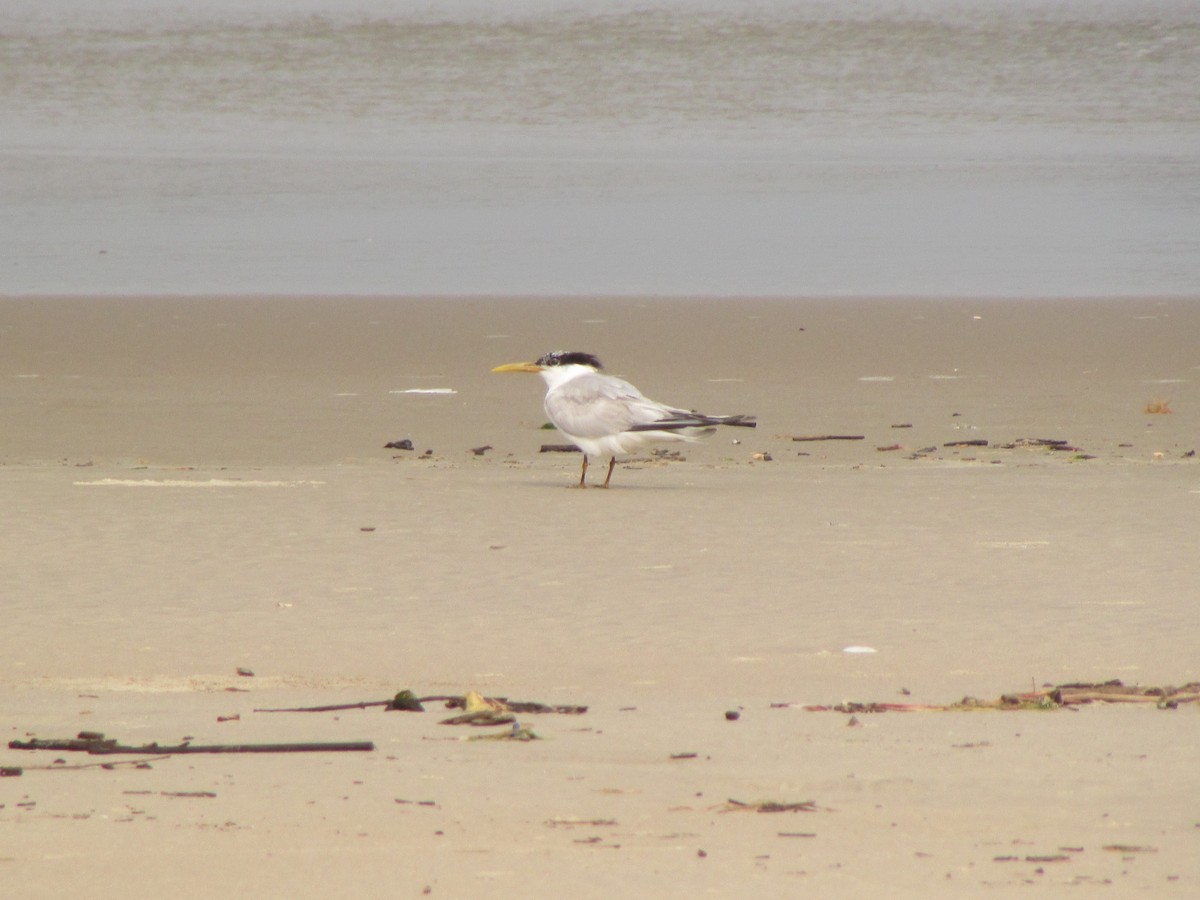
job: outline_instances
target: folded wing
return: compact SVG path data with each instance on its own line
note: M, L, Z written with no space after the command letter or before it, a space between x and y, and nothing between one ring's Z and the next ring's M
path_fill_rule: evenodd
M584 375L570 380L546 396L545 409L552 422L564 433L584 438L598 438L626 432L674 431L723 425L756 427L754 416L709 416L667 406L645 397L636 387L622 380L605 376Z

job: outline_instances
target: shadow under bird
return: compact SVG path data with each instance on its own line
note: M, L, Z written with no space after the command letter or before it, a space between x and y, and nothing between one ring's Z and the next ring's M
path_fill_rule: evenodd
M673 441L694 441L712 434L718 425L756 427L755 417L750 415L711 416L669 406L647 398L632 384L602 372L602 364L593 354L571 351L553 351L532 362L513 363L494 367L493 372L538 373L547 385L544 408L551 423L584 453L579 487L585 487L589 458L608 455L610 459L603 487L608 488L617 455L629 453L649 444Z

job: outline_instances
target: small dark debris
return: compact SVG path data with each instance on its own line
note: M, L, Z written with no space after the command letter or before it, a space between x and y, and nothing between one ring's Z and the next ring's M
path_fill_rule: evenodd
M812 812L818 809L814 801L790 802L762 801L751 803L747 803L730 798L723 811L755 811L759 813L802 812Z
M413 691L407 689L398 692L385 708L386 711L404 711L423 712L424 708L420 701L416 696Z
M409 439L401 439L403 440L393 441L384 445L384 449L409 450L414 450L414 443Z
M159 794L164 797L185 798L198 798L209 799L214 798L218 795L214 792L208 791L175 791L171 792L163 791Z
M725 712L725 716L726 720L731 721L737 721L740 717L740 712L734 710L730 710Z
M237 675L243 677L254 677L254 673L251 669L243 667L238 667L236 670Z
M1113 845L1105 845L1101 848L1106 851L1125 854L1138 853L1158 853L1157 848L1149 846L1139 845L1111 844Z
M482 456L489 450L494 448L490 445L484 445L479 447L471 448L469 452L477 456Z

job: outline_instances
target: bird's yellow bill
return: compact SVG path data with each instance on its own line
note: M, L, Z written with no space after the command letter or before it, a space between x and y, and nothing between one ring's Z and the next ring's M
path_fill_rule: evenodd
M515 372L530 373L539 373L542 368L535 363L523 362L500 365L492 369L493 373Z

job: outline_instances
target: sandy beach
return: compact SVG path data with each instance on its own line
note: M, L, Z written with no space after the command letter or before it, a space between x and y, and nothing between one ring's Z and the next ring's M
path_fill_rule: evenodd
M1198 520L1200 513L1200 18L1195 1L603 0L207 0L8 0L0 9L0 505L6 526L0 548L0 896L31 898L509 898L1200 896ZM581 462L545 424L540 378L490 371L556 349L590 351L652 398L712 414L756 414L759 425L620 461L610 490L572 490ZM482 726L441 724L461 710L384 711L403 689L422 697L490 697L587 711L530 713ZM173 752L90 754L63 742L81 735Z
M809 711L849 702L945 705L1081 681L1176 687L1200 679L1196 625L1200 304L1195 299L965 300L382 298L10 298L0 300L0 500L5 511L0 687L7 741L101 732L128 745L373 741L375 751L139 757L2 749L0 765L24 770L0 781L0 886L26 897L229 896L788 896L1065 895L1103 886L1112 896L1192 896L1200 889L1198 704L1100 703L1043 711ZM538 450L561 439L543 426L541 380L489 370L557 348L589 350L653 398L714 413L756 413L761 425L619 464L611 490L573 490L579 456ZM262 713L254 710L385 700L406 687L420 696L480 694L589 708L585 715L518 715L542 741L468 741L509 729L439 725L451 712L432 702L425 712ZM765 814L729 802L812 805Z

